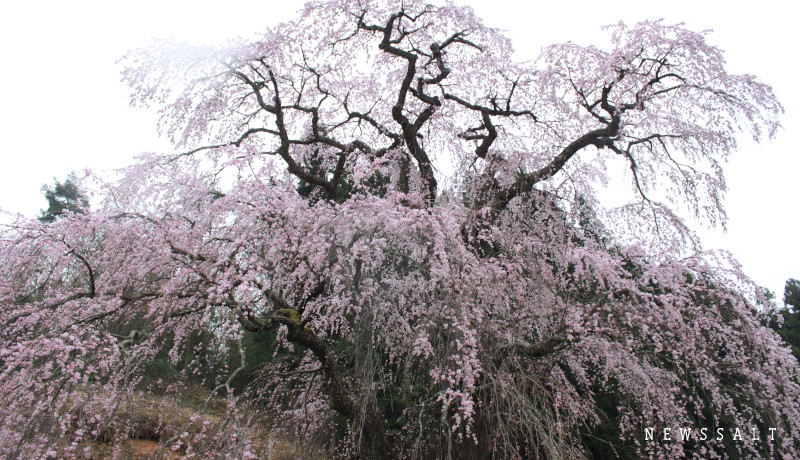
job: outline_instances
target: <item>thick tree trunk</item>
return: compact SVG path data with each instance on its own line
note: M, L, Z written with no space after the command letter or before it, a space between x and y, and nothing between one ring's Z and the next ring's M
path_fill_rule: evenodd
M304 327L294 318L289 317L292 321L280 321L288 326L289 330L287 337L290 342L303 345L309 348L320 362L326 379L326 387L332 408L351 422L355 421L361 408L357 407L352 397L348 392L342 376L342 370L327 342L313 333L310 329ZM390 452L385 433L385 426L383 417L375 409L364 415L362 433L358 441L358 457L367 460L387 458Z

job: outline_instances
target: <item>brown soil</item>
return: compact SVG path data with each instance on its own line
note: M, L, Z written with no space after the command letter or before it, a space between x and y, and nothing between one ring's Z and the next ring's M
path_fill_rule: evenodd
M133 439L130 438L125 440L120 448L119 458L125 460L151 460L160 447L158 442L153 440ZM299 453L296 447L286 442L277 441L273 443L261 453L265 456L265 460L286 460L299 458ZM113 457L113 449L110 445L94 442L92 445L92 451L91 456L85 458L89 460L105 460ZM166 449L159 458L163 460L179 460L184 458L184 454ZM315 455L313 458L324 458Z
M121 447L120 458L128 460L145 460L153 458L159 447L157 442L152 440L130 439L126 439ZM97 443L93 443L92 455L92 459L96 458L99 459L110 458L114 455L112 447L104 444ZM180 453L165 449L162 453L160 459L169 460L176 460L184 458Z
M157 441L147 440L141 440L129 439L125 441L125 445L130 447L132 456L130 460L135 460L149 458L157 451L158 445ZM161 458L172 460L180 459L184 457L176 452L174 452L166 448Z

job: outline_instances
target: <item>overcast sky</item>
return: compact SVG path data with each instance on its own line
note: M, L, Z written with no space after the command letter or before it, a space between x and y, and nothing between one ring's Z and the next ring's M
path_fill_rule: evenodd
M171 37L197 44L220 43L235 36L252 37L269 25L292 18L303 2L294 0L158 1L117 2L73 0L69 1L5 2L0 7L0 47L3 63L0 75L0 135L3 140L0 167L0 208L33 216L46 205L40 191L41 185L87 167L96 172L127 165L138 152L168 150L170 145L156 136L154 113L129 108L127 88L121 83L116 60L129 49L147 46L155 38ZM519 0L471 0L467 2L488 25L506 29L521 58L534 58L541 47L555 42L604 43L606 36L599 27L622 20L630 24L643 19L665 18L669 22L683 22L694 30L714 29L709 41L725 50L731 72L753 74L771 85L787 112L776 140L763 145L744 144L727 167L728 189L729 232L702 231L705 248L727 248L739 259L750 276L782 297L784 281L789 277L800 278L800 245L799 241L800 153L790 138L800 132L800 95L795 47L799 41L792 2L780 1L714 2L689 1L645 2L638 1L536 2L521 8ZM621 170L617 187L627 186Z

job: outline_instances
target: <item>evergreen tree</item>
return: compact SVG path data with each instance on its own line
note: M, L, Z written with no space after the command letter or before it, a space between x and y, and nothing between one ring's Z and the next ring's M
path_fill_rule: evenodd
M775 329L784 341L790 345L793 354L800 360L800 282L796 279L788 279L785 284L784 297L784 303L787 307L779 312L783 319L783 324L779 326L776 321L772 321L770 326Z
M784 302L787 307L791 311L796 314L800 312L800 282L796 279L788 279L785 285L784 298Z
M89 206L87 197L81 192L76 182L76 178L74 173L70 173L63 182L55 178L52 185L43 185L41 189L45 196L48 202L48 208L42 211L39 220L44 223L50 223L54 221L66 211L74 213L83 213Z

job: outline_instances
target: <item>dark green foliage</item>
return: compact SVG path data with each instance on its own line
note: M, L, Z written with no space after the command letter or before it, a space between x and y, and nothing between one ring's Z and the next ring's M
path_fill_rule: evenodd
M783 317L783 324L779 325L777 320L770 321L769 326L776 331L781 337L791 348L793 355L800 361L800 281L793 279L786 280L784 295L784 301L786 308L777 312Z
M236 392L240 393L244 391L249 383L257 380L265 364L272 362L276 358L284 355L288 352L284 350L276 354L277 343L274 331L265 330L261 332L246 331L243 335L242 344L245 350L246 358L246 368L236 376L231 383ZM231 361L233 368L240 366L240 356L238 350L234 344L231 350Z
M635 450L630 441L621 441L621 431L619 425L619 413L618 408L620 395L616 390L616 386L613 382L609 382L609 388L598 388L595 397L596 408L600 422L581 434L581 440L592 458L623 459L636 459Z
M166 384L170 384L179 379L181 375L170 362L166 357L160 357L143 364L142 372L143 382L150 383L160 380Z
M74 173L70 173L64 181L62 182L55 178L53 185L43 185L41 189L45 196L48 202L48 206L47 210L42 210L39 220L44 223L51 223L62 215L67 211L74 213L83 213L89 206L87 197L81 192L76 183L76 178Z
M800 281L794 279L790 279L786 281L784 295L784 303L795 313L800 312Z

